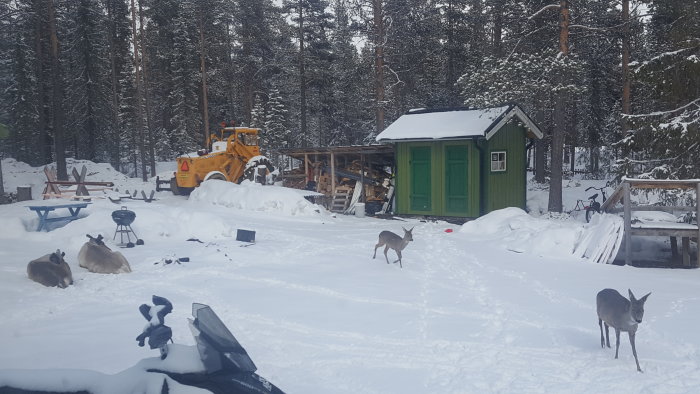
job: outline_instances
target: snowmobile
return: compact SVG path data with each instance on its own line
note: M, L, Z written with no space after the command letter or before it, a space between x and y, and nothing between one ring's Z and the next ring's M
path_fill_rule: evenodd
M207 305L193 302L192 313L194 320L188 319L191 331L196 341L201 361L204 365L206 372L182 373L150 368L149 372L163 373L179 383L188 386L194 386L208 390L215 394L256 394L260 393L283 394L281 390L256 373L257 368L245 350L212 309ZM166 359L168 352L167 335L159 335L158 340L151 345L161 349L161 359ZM157 301L161 297L154 296L154 305ZM164 310L171 306L168 301ZM155 327L152 336L157 331ZM168 327L164 332L170 332Z
M135 392L150 394L167 394L171 392L187 392L184 387L195 387L216 394L285 394L280 389L256 373L257 367L244 349L208 304L192 303L192 319L188 319L190 328L196 343L196 347L171 343L172 330L164 324L166 315L172 311L172 304L165 298L153 295L153 306L142 304L139 310L148 323L141 334L136 337L139 346L144 346L147 338L150 349L160 349L160 358L149 358L141 360L134 366L116 375L105 375L94 371L78 370L37 371L33 370L22 370L0 371L0 394L49 394L70 393L93 394Z

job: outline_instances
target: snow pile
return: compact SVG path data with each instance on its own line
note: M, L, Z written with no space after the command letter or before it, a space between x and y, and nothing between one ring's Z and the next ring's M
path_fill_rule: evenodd
M622 220L614 215L595 215L593 220L588 224L572 221L557 221L535 218L518 208L504 208L490 213L473 221L465 223L458 232L466 234L472 239L494 240L503 247L511 251L541 256L551 256L572 255L579 258L585 258L597 262L610 263L615 258L622 239Z
M234 209L266 212L291 216L316 216L325 213L325 209L308 201L295 189L277 186L265 186L247 181L239 185L229 182L217 180L208 180L190 194L189 201L196 204L205 203L223 206Z
M520 208L506 208L489 213L482 217L464 224L458 232L468 235L473 239L495 240L509 250L519 253L524 253L542 256L552 256L571 255L583 229L583 223L552 221L532 217Z

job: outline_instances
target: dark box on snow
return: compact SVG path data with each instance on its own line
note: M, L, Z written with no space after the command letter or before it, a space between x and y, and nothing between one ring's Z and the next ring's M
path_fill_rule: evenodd
M255 241L255 231L238 229L237 231L237 235L236 240L238 241L254 243Z

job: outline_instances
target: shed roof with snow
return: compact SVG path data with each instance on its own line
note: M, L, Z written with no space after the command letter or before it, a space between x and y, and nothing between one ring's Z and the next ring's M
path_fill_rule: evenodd
M513 118L517 118L525 125L530 138L542 138L543 134L537 126L522 110L517 104L508 104L503 106L479 109L473 109L461 108L445 110L433 110L419 109L411 110L397 119L376 137L377 142L392 142L476 138L482 137L489 139L499 130Z

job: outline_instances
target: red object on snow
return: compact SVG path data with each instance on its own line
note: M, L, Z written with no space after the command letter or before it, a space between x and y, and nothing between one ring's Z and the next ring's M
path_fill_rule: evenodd
M453 231L453 230L448 228L448 229L445 230L446 233L452 233Z

